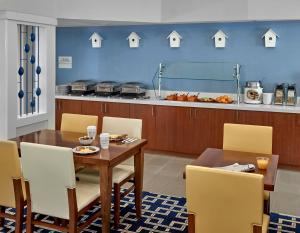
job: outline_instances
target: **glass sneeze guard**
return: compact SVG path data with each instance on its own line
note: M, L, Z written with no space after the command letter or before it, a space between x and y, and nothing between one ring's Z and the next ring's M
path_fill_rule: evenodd
M156 77L158 80L158 97L161 98L161 84L163 79L174 79L197 80L225 81L232 81L236 83L237 98L237 102L239 105L240 101L240 65L236 63L224 62L171 62L167 63L159 63L158 75L154 75L153 84Z

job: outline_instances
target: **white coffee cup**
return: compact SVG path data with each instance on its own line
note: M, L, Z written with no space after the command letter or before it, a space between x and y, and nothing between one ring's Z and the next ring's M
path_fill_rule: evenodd
M101 133L100 136L100 145L102 149L108 149L109 147L109 140L110 136L109 133Z
M263 93L263 104L268 105L272 104L273 97L273 93Z
M97 134L97 130L96 126L88 126L87 129L87 136L92 138L95 139Z

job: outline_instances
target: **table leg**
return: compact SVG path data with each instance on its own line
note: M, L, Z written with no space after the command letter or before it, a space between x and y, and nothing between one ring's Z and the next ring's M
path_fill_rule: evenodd
M99 169L100 173L100 184L101 204L102 224L102 233L109 233L110 231L110 217L111 205L112 185L112 168L106 165L102 165Z
M141 148L140 151L136 154L134 156L135 177L135 204L137 217L140 218L142 214L142 198L143 180L144 162L144 154Z

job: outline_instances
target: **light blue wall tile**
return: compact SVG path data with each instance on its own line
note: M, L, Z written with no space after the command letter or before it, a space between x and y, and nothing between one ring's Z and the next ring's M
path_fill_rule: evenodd
M57 84L67 83L79 79L111 80L126 81L141 81L151 86L153 76L157 69L160 62L167 61L214 61L235 62L242 65L241 78L243 83L247 80L262 80L266 91L273 91L275 84L285 82L298 84L298 93L300 93L300 21L282 21L278 22L260 22L226 23L185 24L167 25L118 26L102 27L87 27L57 28L57 56L73 56L73 69L57 69ZM172 90L200 91L221 92L234 91L230 82L216 82L178 80L164 82L164 88ZM261 36L271 27L280 37L276 48L265 48ZM211 38L218 29L223 30L229 37L225 48L214 48L214 42ZM179 32L183 38L180 48L170 48L166 38L173 29ZM135 49L130 49L126 38L133 30L141 36L140 47ZM103 36L102 48L93 49L89 40L90 35L95 31Z

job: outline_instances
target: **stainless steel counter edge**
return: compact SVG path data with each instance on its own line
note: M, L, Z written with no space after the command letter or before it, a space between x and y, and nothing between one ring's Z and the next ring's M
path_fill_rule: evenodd
M253 104L247 104L243 103L239 104L233 103L235 104L230 104L208 103L190 102L174 101L161 100L151 99L143 99L145 100L137 99L126 99L102 97L86 96L78 96L60 95L56 95L56 99L68 99L72 100L93 101L111 102L118 103L141 104L156 105L167 106L190 107L208 108L221 109L241 110L254 111L271 112L294 113L300 113L300 105L292 106L265 105L261 104L257 105Z

